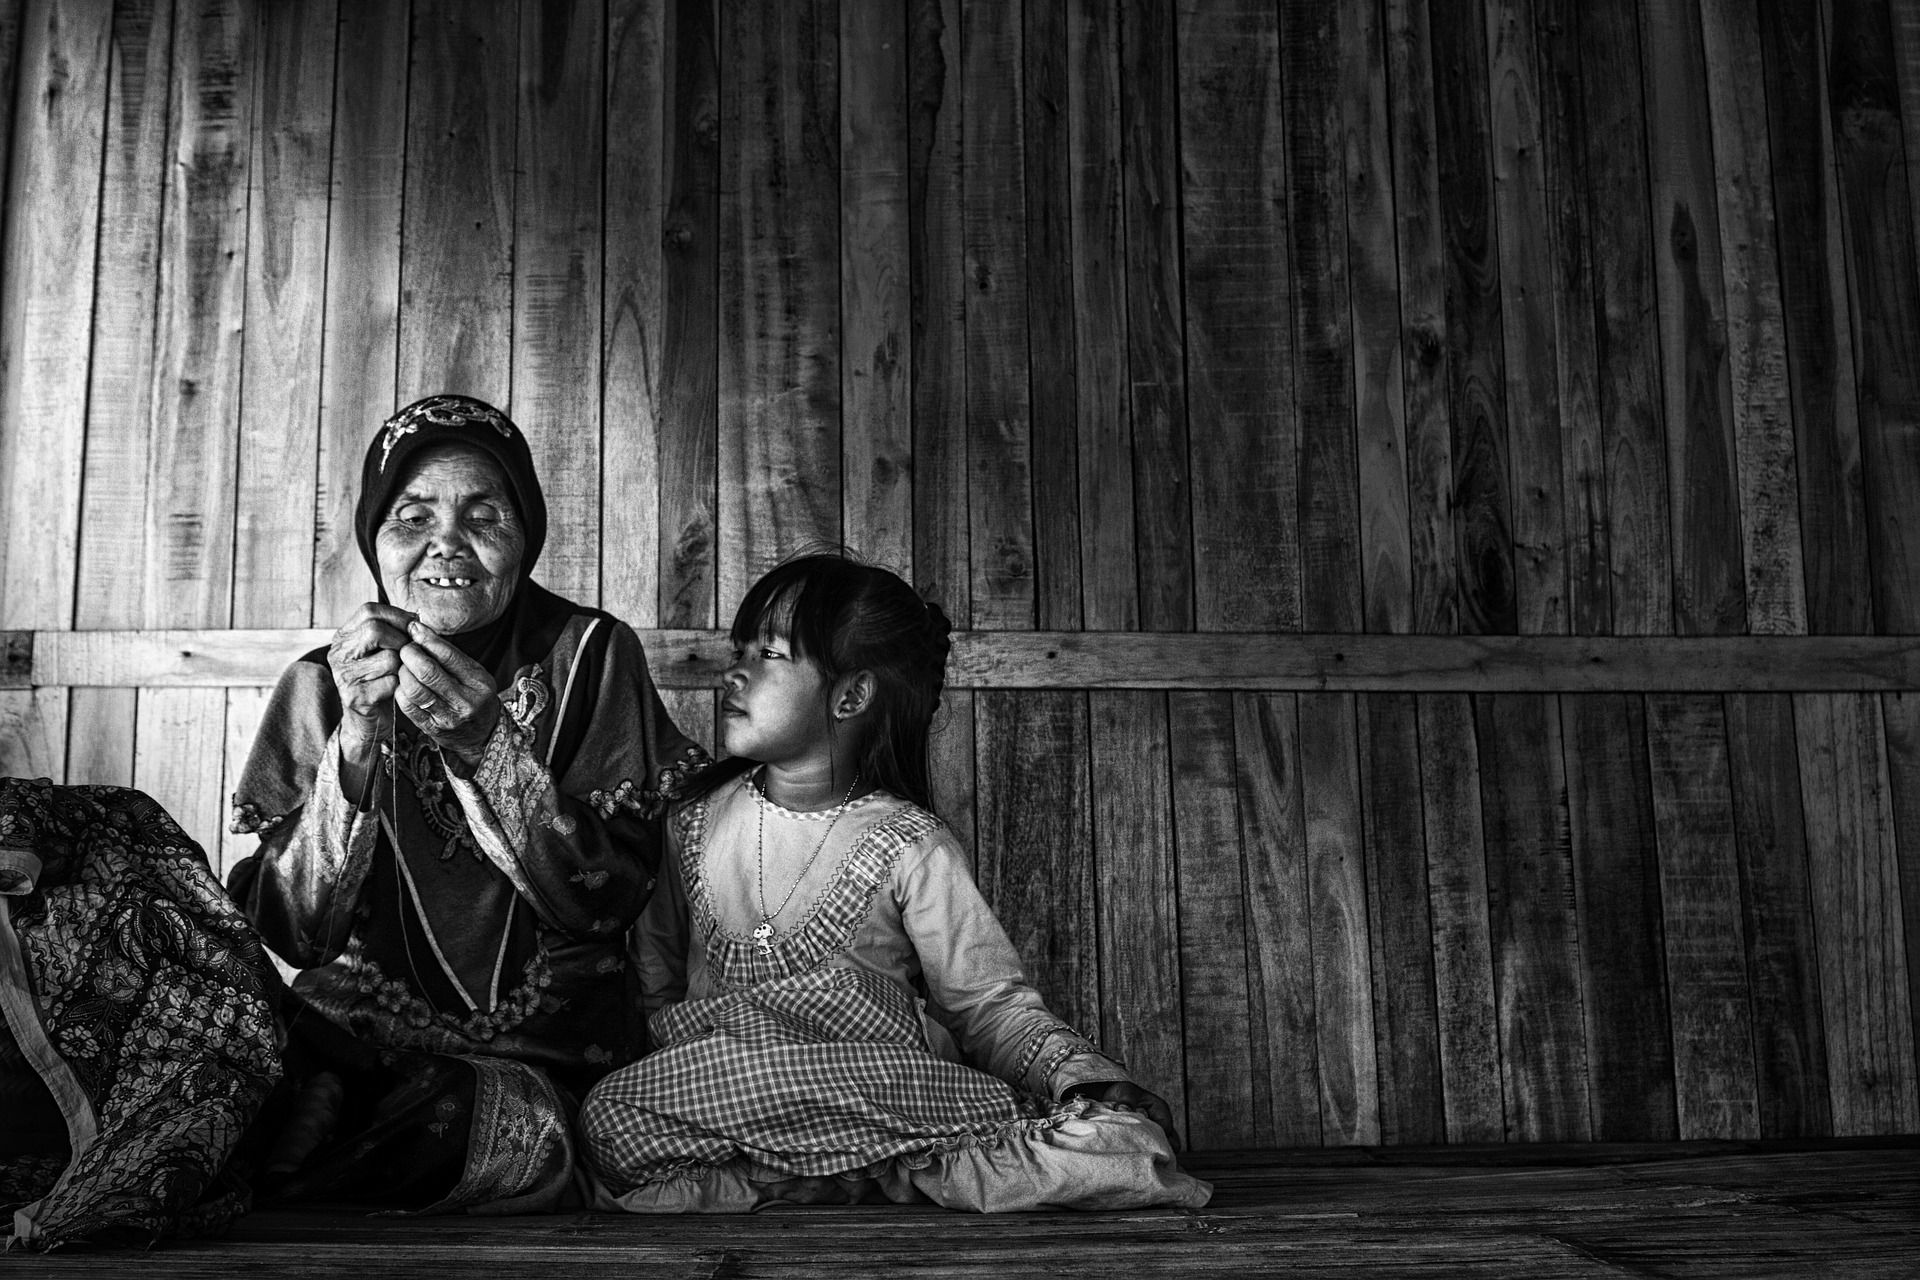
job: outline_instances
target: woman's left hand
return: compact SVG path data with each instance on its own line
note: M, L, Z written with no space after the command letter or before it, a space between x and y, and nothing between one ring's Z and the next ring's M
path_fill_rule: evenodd
M408 628L409 642L401 651L395 704L428 738L470 772L478 763L501 712L495 684L489 673L423 622L415 621Z
M1069 1091L1072 1095L1088 1097L1114 1107L1124 1108L1143 1112L1164 1130L1172 1149L1177 1152L1182 1148L1169 1105L1157 1095L1130 1081L1120 1080L1081 1085Z

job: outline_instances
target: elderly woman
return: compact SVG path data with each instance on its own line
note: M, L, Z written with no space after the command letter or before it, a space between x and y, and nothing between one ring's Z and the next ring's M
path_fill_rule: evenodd
M571 1099L643 1047L624 940L655 884L664 808L706 759L664 713L636 634L618 619L560 598L530 580L546 532L546 508L524 436L500 410L466 396L436 395L412 404L384 423L365 456L356 520L359 547L378 579L381 599L358 607L325 648L304 656L281 677L235 797L234 830L259 834L261 850L234 869L229 886L270 947L297 970L286 1016L298 1103L268 1165L284 1196L370 1199L414 1209L541 1209L557 1204L571 1170Z

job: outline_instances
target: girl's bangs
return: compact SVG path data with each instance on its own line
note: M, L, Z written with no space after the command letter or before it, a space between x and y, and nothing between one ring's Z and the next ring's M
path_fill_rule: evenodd
M820 617L818 592L809 592L810 578L798 572L783 572L784 565L763 576L743 598L729 635L733 644L746 647L764 636L782 636L793 646L796 656L826 665L832 649L826 620Z

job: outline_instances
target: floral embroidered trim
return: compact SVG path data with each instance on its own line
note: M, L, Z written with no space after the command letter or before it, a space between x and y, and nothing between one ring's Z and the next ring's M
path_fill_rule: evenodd
M657 788L637 788L631 779L624 779L612 790L594 789L587 799L603 819L611 819L617 810L625 809L650 820L659 818L673 805L678 802L692 780L711 766L712 760L700 746L691 743L676 762L661 768Z
M229 830L230 834L268 834L283 825L288 815L262 815L257 805L239 800L236 793L232 801Z
M518 670L510 686L511 693L502 695L503 710L513 723L524 741L531 741L537 720L552 702L552 696L542 670L537 664L530 664Z
M521 983L489 1012L478 1011L463 1018L438 1011L403 981L389 977L374 960L364 954L356 934L342 954L344 984L359 994L363 1007L369 1001L417 1031L436 1029L452 1030L484 1043L512 1030L544 1007L546 990L553 978L547 949L540 947L523 969Z
M416 432L422 424L445 427L476 425L489 426L505 438L512 439L515 432L510 422L496 409L465 396L444 395L427 398L396 414L385 423L380 471L384 472L392 450L403 436Z

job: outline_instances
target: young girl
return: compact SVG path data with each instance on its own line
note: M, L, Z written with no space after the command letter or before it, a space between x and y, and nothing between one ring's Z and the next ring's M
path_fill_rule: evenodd
M598 1179L594 1207L635 1211L747 1211L778 1200L814 1203L922 1199L975 1211L1205 1205L1212 1189L1176 1167L1170 1109L1045 1007L975 885L954 835L929 811L927 740L950 649L947 618L894 574L835 556L812 556L783 563L749 590L731 628L735 659L724 675L723 740L728 754L671 820L666 871L642 919L642 973L655 1052L605 1078L585 1100L580 1118L587 1167Z

